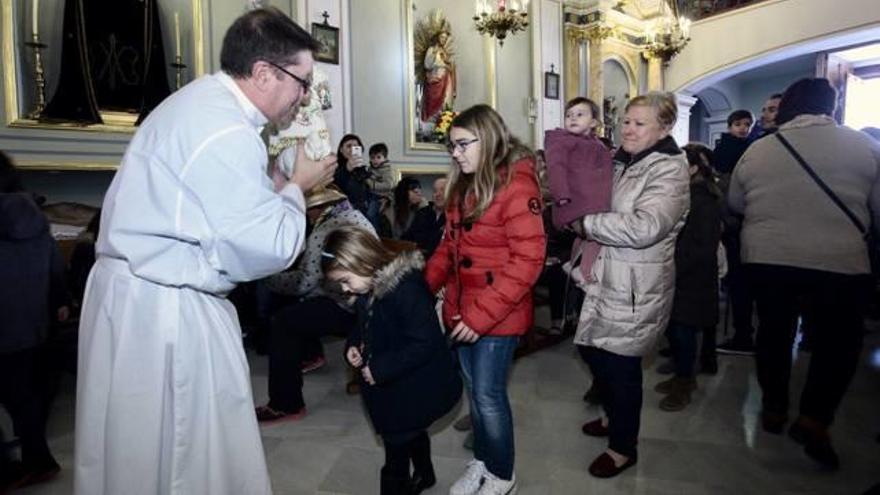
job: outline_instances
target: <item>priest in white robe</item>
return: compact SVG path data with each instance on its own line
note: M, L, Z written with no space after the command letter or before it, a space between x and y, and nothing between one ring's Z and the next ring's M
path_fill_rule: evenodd
M267 175L267 150L259 135L266 122L287 122L309 89L315 40L277 9L252 10L234 22L223 40L220 72L200 78L170 96L151 113L134 136L104 200L96 262L88 282L80 325L75 448L75 493L83 495L118 494L267 494L271 487L254 411L249 372L236 311L224 296L241 282L262 278L289 267L302 249L305 237L304 191L332 180L335 158L312 161L300 153L292 176Z

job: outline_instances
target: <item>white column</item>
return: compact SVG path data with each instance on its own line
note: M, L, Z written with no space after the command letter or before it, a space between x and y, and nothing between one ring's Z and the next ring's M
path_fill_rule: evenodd
M690 142L690 115L692 107L696 104L697 98L691 95L683 93L676 94L678 109L678 116L677 121L671 133L671 134L680 147Z

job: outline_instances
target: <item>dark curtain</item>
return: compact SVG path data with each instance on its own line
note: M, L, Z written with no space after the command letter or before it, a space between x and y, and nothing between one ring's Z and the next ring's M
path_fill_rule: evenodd
M61 63L57 90L44 109L43 118L50 120L74 121L86 124L94 124L103 123L98 111L98 105L89 68L88 51L86 47L86 34L83 10L83 0L67 0L65 4L61 52Z
M68 74L62 71L59 89L52 102L58 101L58 107L91 107L96 114L99 109L139 113L139 122L170 93L156 0L67 0L64 24L65 35L62 56L62 65L75 62L79 64L79 72L88 72L84 75L73 74L89 86L90 101L83 100L83 93L69 94L61 89L66 87ZM76 43L71 43L67 34L69 29L79 29L84 33ZM50 112L45 115L52 118L66 118ZM91 123L88 119L70 118L77 121ZM71 9L70 4L78 4L77 8Z

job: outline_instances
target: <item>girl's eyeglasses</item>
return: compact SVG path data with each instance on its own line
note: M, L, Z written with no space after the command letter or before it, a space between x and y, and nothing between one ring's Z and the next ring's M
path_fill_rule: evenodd
M451 140L447 142L446 147L449 154L452 155L457 150L463 153L466 151L467 147L479 141L478 137L471 140L463 140L453 141Z

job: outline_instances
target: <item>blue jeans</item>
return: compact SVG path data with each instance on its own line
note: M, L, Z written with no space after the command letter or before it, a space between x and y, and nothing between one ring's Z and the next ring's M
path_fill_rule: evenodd
M514 436L511 410L507 393L507 380L513 357L518 341L517 337L499 337L485 336L473 344L458 346L458 354L464 379L470 402L470 411L474 437L474 454L476 459L484 462L488 471L502 479L509 480L513 477L514 454Z

